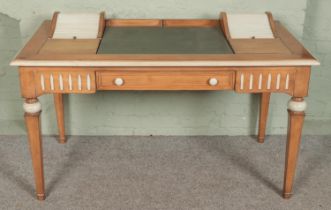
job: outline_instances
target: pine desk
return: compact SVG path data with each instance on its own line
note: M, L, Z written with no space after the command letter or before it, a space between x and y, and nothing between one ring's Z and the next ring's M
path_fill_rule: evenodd
M59 130L60 142L65 144L64 119L62 94L92 94L98 91L115 90L119 91L128 90L193 90L213 91L232 90L238 93L257 93L261 94L258 140L262 144L264 140L269 102L271 93L283 93L293 96L288 103L288 128L283 196L288 199L291 195L306 105L304 98L308 94L311 66L320 64L279 22L270 20L270 24L274 38L236 38L232 37L226 14L222 14L220 19L171 20L147 19L141 20L105 19L101 15L98 36L94 39L79 39L75 36L70 39L56 39L51 37L54 33L56 21L44 21L37 31L11 64L19 67L21 91L24 100L25 119L32 158L36 187L37 198L41 200L45 199L42 145L42 139L40 127L40 119L41 107L38 97L47 94L53 94L54 98Z

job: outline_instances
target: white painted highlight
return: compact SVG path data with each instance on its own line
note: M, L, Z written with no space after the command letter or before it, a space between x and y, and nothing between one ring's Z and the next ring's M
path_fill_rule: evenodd
M288 90L289 88L289 74L287 74L286 77L285 89Z
M280 83L281 75L279 74L277 74L276 85L276 89L279 90L280 88Z
M32 113L30 114L39 113L37 112L41 111L41 103L38 101L34 103L28 103L24 102L23 107L24 111L27 113Z
M270 24L267 14L263 13L259 14L233 14L229 13L231 14L227 14L228 24L230 35L233 39L249 38L249 39L253 37L258 38L268 38L273 39L274 37Z
M69 90L72 90L73 89L72 80L71 74L69 74L68 78L69 86Z
M52 74L50 74L50 86L51 90L54 90L54 78Z
M55 39L72 39L75 37L78 39L93 39L97 38L99 29L99 25L100 15L99 13L59 13L57 19L55 30L53 37Z
M79 73L78 78L78 90L82 90L82 83L81 76Z
M100 61L94 60L34 60L16 59L9 64L12 66L64 66L87 67L110 67L137 66L141 67L166 66L184 66L188 67L193 66L216 66L227 67L236 66L245 67L249 66L253 67L264 66L317 66L321 64L314 59L298 59L276 60L221 60L191 61L147 61L127 60L125 61L117 60Z
M243 90L244 88L244 74L241 74L240 79L240 89Z
M219 83L218 82L217 78L210 78L208 82L210 86L215 86Z
M268 74L267 87L268 90L271 89L271 83L272 77L270 73Z
M91 81L90 74L87 74L87 90L91 90Z
M60 90L64 90L63 82L63 78L61 73L59 76L59 86Z
M262 78L263 80L262 74L259 74L259 80L258 89L261 90L262 88Z
M252 90L253 88L253 74L250 74L250 78L249 89Z
M42 73L40 76L41 87L44 92L45 89L45 81L44 76Z
M122 86L124 84L124 80L121 78L115 78L114 83L116 86Z
M307 103L304 101L296 101L290 100L288 103L288 109L292 111L298 112L302 112L306 110L307 106Z

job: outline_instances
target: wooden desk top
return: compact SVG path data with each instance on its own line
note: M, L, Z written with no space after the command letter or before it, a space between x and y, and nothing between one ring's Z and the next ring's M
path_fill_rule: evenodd
M319 65L318 61L277 21L275 25L278 37L274 39L226 39L219 20L106 20L106 28L102 39L79 40L71 39L52 39L48 37L51 26L51 21L45 21L11 64L15 66L138 66L304 66Z

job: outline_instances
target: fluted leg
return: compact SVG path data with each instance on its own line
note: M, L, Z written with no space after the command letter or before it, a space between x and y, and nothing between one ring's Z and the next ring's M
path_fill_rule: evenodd
M268 116L269 105L271 93L262 93L261 96L260 106L259 121L258 139L259 144L260 143L264 143L266 131L266 128Z
M32 158L32 162L34 171L36 190L36 195L38 200L44 200L45 198L44 181L43 164L42 141L40 126L40 121L41 105L38 99L26 99L23 106L25 111L25 121L27 129L30 148Z
M283 197L286 198L290 198L292 194L293 183L294 179L298 155L300 147L301 136L304 119L305 114L304 112L306 108L306 102L301 98L293 98L289 101L288 106L289 121L288 124L287 145L286 149L285 166L284 180Z
M59 142L63 144L66 143L65 131L64 120L64 113L63 98L62 94L54 94L54 102L56 111L57 121L58 128L59 134Z

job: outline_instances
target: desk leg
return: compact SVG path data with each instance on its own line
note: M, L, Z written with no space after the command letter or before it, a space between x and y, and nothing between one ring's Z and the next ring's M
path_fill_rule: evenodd
M59 132L59 142L62 144L66 143L65 131L64 120L64 112L63 99L63 95L61 94L54 94L54 100L56 112L57 119L57 123Z
M289 121L288 124L287 145L286 149L285 166L284 180L283 197L286 198L290 198L292 194L292 190L296 167L298 154L299 153L301 136L304 118L305 114L304 112L306 108L306 102L301 98L296 98L294 97L289 101L288 106Z
M260 143L264 143L265 136L266 130L267 121L268 115L269 105L271 93L262 93L261 96L260 106L259 121L258 141Z
M26 99L23 106L25 113L25 122L26 124L31 153L35 179L37 200L44 200L45 198L44 182L43 165L42 141L40 126L40 121L41 105L38 99Z

